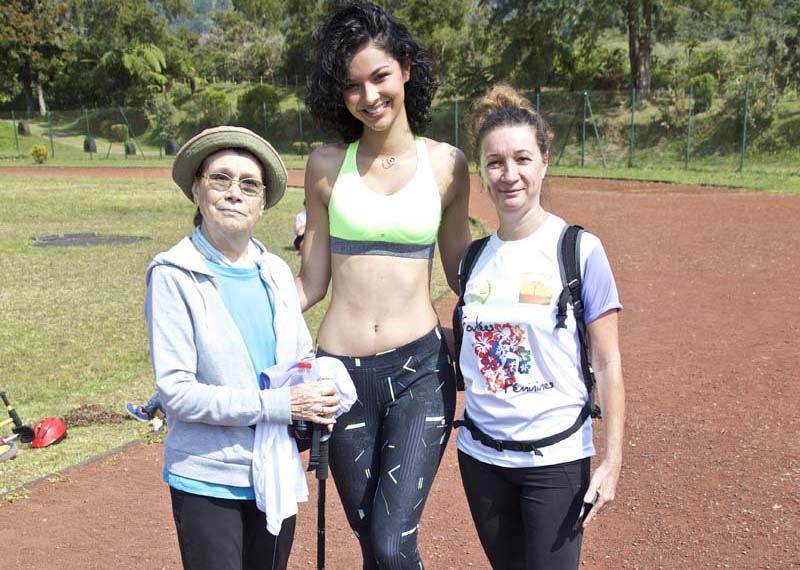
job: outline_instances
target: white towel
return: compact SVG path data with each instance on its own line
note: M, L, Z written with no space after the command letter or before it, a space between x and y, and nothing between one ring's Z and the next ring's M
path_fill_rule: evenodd
M289 434L286 425L259 421L256 425L252 469L252 474L257 506L265 513L267 529L272 535L278 536L283 521L298 513L297 503L308 501L308 490L303 465L294 440ZM306 376L297 373L296 363L275 365L261 373L267 388L278 388L307 380L314 381L318 378L333 382L340 397L340 405L336 417L348 411L357 398L355 388L347 370L339 360L329 357L319 357L314 364L314 374Z

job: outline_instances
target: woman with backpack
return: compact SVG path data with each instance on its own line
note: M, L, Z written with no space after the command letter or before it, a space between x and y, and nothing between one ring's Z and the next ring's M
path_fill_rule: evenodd
M330 443L330 466L348 521L359 539L365 568L423 569L417 546L417 526L452 427L455 405L455 383L449 353L429 295L432 260L436 240L450 285L455 288L458 261L469 241L467 160L457 148L420 136L430 122L430 104L437 87L428 56L396 19L372 4L357 2L336 7L318 30L306 105L321 127L343 141L316 149L309 158L305 181L307 216L301 269L296 283L303 311L324 298L331 282L332 299L318 331L318 355L332 356L344 362L360 396L349 412L338 418Z
M542 208L539 198L549 159L550 131L528 100L509 87L496 87L477 103L472 116L472 133L482 184L496 208L500 224L472 262L464 291L460 323L464 332L458 362L466 384L466 409L457 440L459 463L468 503L484 550L494 570L574 570L578 568L583 528L614 498L621 466L624 413L624 392L617 329L617 314L621 307L612 273L600 240L588 233L578 234L581 298L566 309L570 289L562 296L562 270L558 249L568 224ZM591 417L595 416L592 395L592 378L594 374L605 417L604 456L590 477L590 458L594 453ZM583 308L588 363L583 361L579 316Z

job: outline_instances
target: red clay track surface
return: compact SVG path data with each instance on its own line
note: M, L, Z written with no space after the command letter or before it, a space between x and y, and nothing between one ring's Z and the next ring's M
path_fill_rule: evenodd
M545 204L548 209L593 231L603 240L612 263L625 308L621 315L621 333L628 406L624 465L617 500L585 534L582 568L598 570L627 569L800 569L800 462L797 355L800 351L800 270L798 266L800 197L643 183L579 179L550 179ZM181 567L167 490L161 479L161 445L135 445L124 452L71 471L57 481L33 486L28 499L0 506L0 568L83 570L116 568L177 569ZM469 516L451 441L420 525L420 547L428 570L488 568ZM354 570L361 567L357 544L347 526L331 481L328 486L328 570ZM290 566L292 570L315 569L316 501L302 505ZM495 211L474 183L471 214L493 223ZM438 303L442 320L448 322L452 295ZM126 170L124 176L152 174L142 170ZM300 185L302 176L295 171L291 182ZM309 480L312 498L316 495L315 480Z

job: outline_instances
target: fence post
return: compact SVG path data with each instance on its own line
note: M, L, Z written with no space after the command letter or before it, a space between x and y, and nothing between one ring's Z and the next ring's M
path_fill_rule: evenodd
M631 168L633 167L634 157L634 149L635 127L635 115L636 93L636 88L632 86L631 95L631 122L630 131L629 150L629 154L628 167Z
M17 152L17 156L20 157L21 155L18 133L17 130L15 114L13 109L11 113L12 115L12 126L14 133L15 141Z
M52 131L51 116L50 111L47 112L48 128L48 132L51 145L51 158L55 158L54 146L53 139Z
M458 101L458 97L455 98L454 117L454 146L459 149L459 124Z
M745 102L744 111L743 123L742 140L740 162L739 169L740 173L743 170L745 155L747 135L747 125L749 105L749 80L746 80Z
M265 101L262 101L262 115L263 119L264 137L265 139L269 139L269 135L267 129L267 125L266 106Z
M89 121L87 111L84 105L82 108L84 119L86 126L86 136L87 138L91 138ZM93 151L92 153L90 149L89 155L90 153L90 160L92 160L93 156Z
M585 161L585 151L586 129L586 115L588 95L585 90L583 93L583 113L581 129L581 167L584 167Z
M592 123L595 136L598 147L601 157L603 168L607 167L604 151L601 138L597 127L596 120L593 114L590 102L587 93L586 100L586 105L588 108L590 119Z
M538 87L535 93L535 107L537 114L540 112L540 90Z
M693 83L690 86L690 94L688 102L688 113L687 136L687 141L685 159L685 168L688 168L690 152L691 144L691 126L692 114L694 105L693 88Z
M303 143L304 141L303 125L302 116L302 112L299 97L297 100L297 106L298 118L299 128L300 142ZM301 143L301 159L303 156L303 148Z
M85 123L86 127L86 136L89 137L91 136L90 131L90 126L88 118L88 114L86 109L84 105L82 108Z

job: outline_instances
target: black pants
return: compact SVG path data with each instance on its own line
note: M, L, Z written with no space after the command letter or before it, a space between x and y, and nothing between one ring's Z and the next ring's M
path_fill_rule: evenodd
M334 356L319 350L318 355L333 356L344 363L354 382L359 398L349 412L338 418L332 436L330 450L330 466L349 524L360 541L364 570L419 570L423 568L417 548L417 530L423 508L451 431L455 405L455 381L448 350L439 328L417 340L381 355L359 358Z
M257 508L255 500L222 499L197 495L170 488L173 513L184 570L286 570L294 535L296 518L292 517L284 521L278 537L270 535L266 529L265 515Z
M481 462L460 451L458 457L462 480L474 522L483 548L493 570L577 570L579 562L583 530L576 524L583 498L589 484L590 468L589 458L568 463L544 467L522 468L500 467Z

